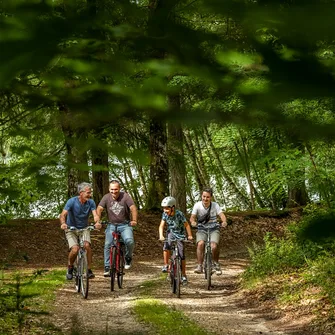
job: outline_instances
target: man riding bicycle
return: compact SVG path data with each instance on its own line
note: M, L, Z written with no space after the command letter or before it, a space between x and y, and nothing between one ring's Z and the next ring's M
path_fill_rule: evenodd
M192 226L198 226L198 230L196 235L197 249L197 260L198 264L196 269L193 271L196 273L203 273L203 266L205 243L207 239L207 229L210 228L211 244L213 264L213 268L218 276L222 274L219 262L219 251L220 229L220 225L217 220L218 215L222 221L221 226L226 228L227 224L226 217L217 203L211 201L212 197L212 189L206 188L202 191L201 200L195 204L191 213L190 222Z
M129 269L131 265L134 247L133 227L137 224L138 211L133 200L127 192L120 191L120 182L116 180L111 180L109 188L110 193L104 195L99 204L97 210L98 217L101 218L102 210L107 209L108 221L112 224L108 224L105 233L104 260L104 276L107 277L110 275L110 250L113 240L112 232L115 230L115 225L118 225L118 229L124 242L126 247L125 262L125 270Z
M101 229L101 225L99 222L99 218L97 214L95 202L91 198L92 192L92 188L91 184L85 182L78 185L78 190L79 196L72 197L67 202L60 216L61 229L67 230L69 226L75 227L78 229L82 229L88 227L88 219L92 211L96 229ZM80 248L79 246L77 233L74 231L66 231L66 237L69 248L68 265L66 277L70 281L73 277L73 266ZM88 278L94 278L94 275L91 269L92 257L90 231L86 230L83 235L84 243L84 247L87 253L88 271Z

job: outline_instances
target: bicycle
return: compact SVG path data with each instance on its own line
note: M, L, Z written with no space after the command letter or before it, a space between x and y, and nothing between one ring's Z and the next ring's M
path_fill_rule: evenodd
M182 276L182 269L181 264L182 260L180 255L179 252L178 245L178 241L188 242L190 243L193 242L183 238L181 239L170 239L171 245L172 254L170 258L169 270L169 274L171 286L172 293L176 294L179 299L180 297L181 292ZM161 242L168 242L168 240L165 240Z
M77 234L79 242L79 246L80 248L76 259L74 264L73 275L75 279L75 284L76 292L81 292L84 298L87 299L88 295L89 287L89 277L88 270L87 253L84 247L83 233L87 230L93 230L95 229L93 225L88 226L88 227L81 229L71 226L67 227L69 231L75 231Z
M207 288L209 291L212 286L211 279L213 273L214 273L213 269L212 258L211 237L210 233L211 229L210 227L206 228L207 232L207 239L205 242L204 258L203 262L203 266L205 278L207 282ZM197 229L197 227L192 227L192 229Z
M207 281L207 288L209 291L212 286L211 283L211 278L213 273L212 258L211 239L210 228L207 228L207 239L205 244L204 263L203 267L205 276L205 278Z
M113 238L112 244L110 250L110 271L111 287L111 291L114 291L115 285L115 278L117 278L117 283L119 288L121 289L123 285L123 281L125 261L125 246L124 242L121 237L121 233L117 230L118 226L113 224L109 222L102 222L102 224L111 224L115 226L115 230L112 232Z

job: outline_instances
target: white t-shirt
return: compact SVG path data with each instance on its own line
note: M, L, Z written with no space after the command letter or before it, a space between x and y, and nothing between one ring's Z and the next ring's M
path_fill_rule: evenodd
M198 221L198 225L198 230L202 230L203 231L209 229L207 228L215 229L219 229L220 225L217 220L217 217L222 211L219 205L215 202L211 202L210 218L208 222L208 223L203 224ZM208 213L209 207L205 208L202 202L203 201L196 202L192 210L192 215L196 215L197 219L198 220L202 217Z

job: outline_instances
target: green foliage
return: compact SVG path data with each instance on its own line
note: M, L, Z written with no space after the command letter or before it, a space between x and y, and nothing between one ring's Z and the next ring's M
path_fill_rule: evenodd
M335 250L335 240L333 235L334 223L334 213L328 209L320 208L316 206L310 206L306 208L304 218L299 222L294 222L287 226L284 238L278 238L267 234L264 239L264 245L255 245L248 250L251 258L251 263L243 275L245 282L253 282L272 274L287 273L295 269L303 269L310 281L319 285L332 294L333 289L335 293L335 286L331 288L327 278L327 274L331 275L333 266L333 257Z
M261 246L254 244L252 248L249 248L249 253L251 260L251 264L244 273L243 276L245 280L250 281L262 278L270 274L285 272L293 268L298 268L306 264L306 260L304 251L298 243L293 239L276 238L269 233L264 238L264 245Z
M31 316L43 315L47 313L54 298L54 290L64 282L64 272L56 270L48 273L48 270L39 269L30 274L26 273L16 273L10 274L3 270L1 271L0 292L0 330L1 334L13 334L24 333L28 323L29 331L46 331L47 325L39 324L38 320Z

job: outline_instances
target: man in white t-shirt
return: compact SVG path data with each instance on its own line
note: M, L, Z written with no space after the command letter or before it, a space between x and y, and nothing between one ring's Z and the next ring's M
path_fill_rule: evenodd
M219 251L220 229L220 223L216 220L218 215L222 221L221 226L226 228L227 224L226 217L217 203L211 201L212 197L212 189L207 188L202 191L201 200L194 205L190 219L191 226L198 226L198 230L196 235L197 249L197 259L198 263L197 268L193 271L196 273L203 273L203 267L205 244L207 237L207 229L210 228L211 244L212 251L213 267L217 275L221 275L222 273L219 261Z

